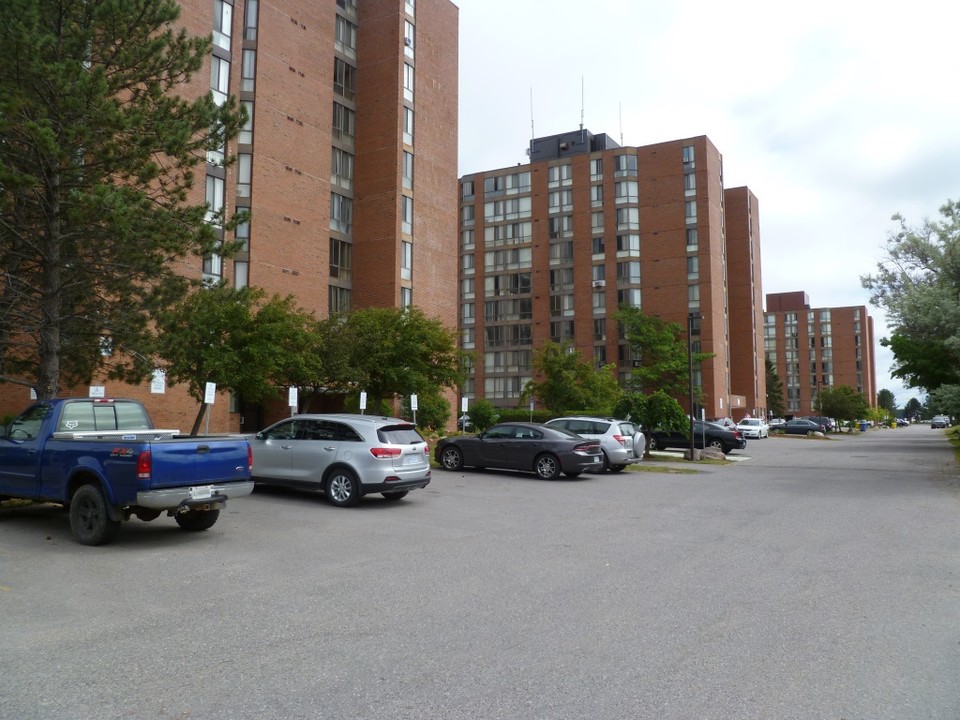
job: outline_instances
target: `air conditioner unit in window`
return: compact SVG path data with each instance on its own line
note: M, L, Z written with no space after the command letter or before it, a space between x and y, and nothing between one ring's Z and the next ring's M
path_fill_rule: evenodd
M601 288L605 287L605 280L594 280L592 284L593 288Z
M409 47L413 47L413 42L412 38L404 38L404 44Z

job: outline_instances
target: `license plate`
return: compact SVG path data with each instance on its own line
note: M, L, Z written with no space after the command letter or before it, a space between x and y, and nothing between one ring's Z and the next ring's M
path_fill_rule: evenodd
M195 486L189 488L190 500L207 499L213 495L214 486Z
M411 453L405 455L403 459L403 465L416 465L421 463L424 455L420 453Z

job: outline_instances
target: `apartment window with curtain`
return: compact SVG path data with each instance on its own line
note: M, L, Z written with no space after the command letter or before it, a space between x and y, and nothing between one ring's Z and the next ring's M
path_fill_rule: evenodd
M414 167L414 154L403 150L402 177L402 184L404 188L411 189L413 188Z
M232 31L232 22L233 6L223 0L214 0L214 14L213 41L216 46L224 49L229 50Z
M410 102L414 102L414 80L415 74L414 67L407 63L404 64L403 91L404 99Z
M356 68L339 58L334 58L334 73L333 77L334 91L346 99L351 101L355 99L356 85Z
M246 121L240 130L238 137L238 144L245 145L251 145L253 142L254 116L254 103L251 101L241 101L241 105L246 109L247 115Z
M222 228L223 222L223 215L225 196L225 184L224 179L211 175L206 175L206 203L208 207L206 215L206 222L213 224L215 227Z
M215 103L220 107L227 101L229 90L230 62L215 55L211 57L211 89Z
M244 49L242 52L241 73L241 90L247 92L255 92L256 51L252 49Z
M332 147L331 172L331 182L347 190L351 189L354 170L354 157L351 153L336 147Z
M401 229L404 234L412 234L413 230L412 227L414 214L413 209L413 198L406 196L402 196L401 202L402 220L402 224Z
M414 24L408 21L405 21L404 32L404 50L406 57L414 58L415 36L415 28Z
M246 40L257 40L258 6L260 0L247 0L245 4L244 17L244 29L243 38Z
M333 238L329 238L330 248L329 276L343 282L349 282L352 278L352 244L343 240Z
M252 165L252 155L248 153L240 153L237 157L237 188L236 193L237 197L249 197L251 193Z
M337 16L335 30L335 49L350 58L356 58L357 31L357 27L342 17Z
M403 142L408 145L412 145L414 137L414 111L410 108L404 107L403 112L403 129L402 133Z
M412 276L413 256L413 244L409 242L403 241L401 244L401 270L400 275L402 279L410 280Z
M333 107L333 116L332 133L334 138L346 144L352 144L355 133L355 112L351 109L339 103L334 102Z
M337 193L331 193L330 224L330 229L349 234L352 230L352 199Z

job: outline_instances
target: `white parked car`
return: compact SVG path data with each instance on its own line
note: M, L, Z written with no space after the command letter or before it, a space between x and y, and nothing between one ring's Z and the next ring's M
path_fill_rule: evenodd
M760 439L769 437L769 426L762 418L744 418L738 423L737 428L746 439Z

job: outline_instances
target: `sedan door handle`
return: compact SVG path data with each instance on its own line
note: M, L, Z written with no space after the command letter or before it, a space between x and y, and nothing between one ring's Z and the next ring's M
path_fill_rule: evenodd
M281 445L281 449L287 450L292 449L293 446L291 445Z

